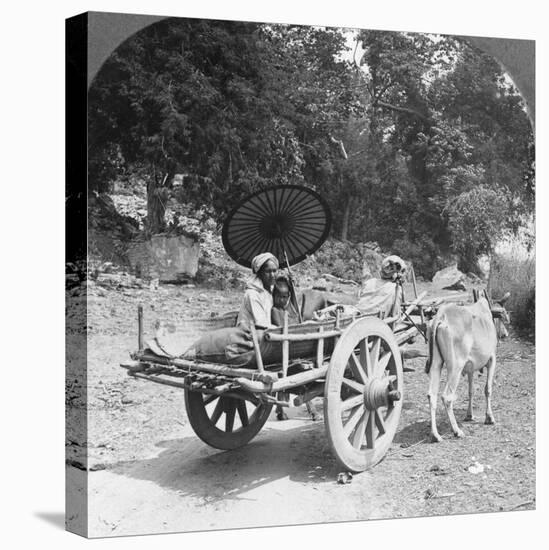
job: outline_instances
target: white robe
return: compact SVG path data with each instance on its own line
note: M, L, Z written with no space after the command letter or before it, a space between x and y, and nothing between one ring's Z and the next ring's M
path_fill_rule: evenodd
M259 277L256 276L248 281L245 293L237 319L237 325L249 326L254 325L258 327L270 328L276 326L271 323L271 312L273 305L272 294L263 287L263 283Z
M360 296L357 308L364 314L368 314L382 312L383 317L387 317L391 315L396 293L397 284L389 280L371 278L363 286L360 292ZM399 292L397 303L397 311L399 311L402 300L402 292Z

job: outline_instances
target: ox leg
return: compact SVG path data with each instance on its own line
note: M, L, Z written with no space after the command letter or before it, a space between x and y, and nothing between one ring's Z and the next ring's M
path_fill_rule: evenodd
M496 358L494 353L490 359L487 365L487 379L485 388L486 406L486 412L485 423L490 425L495 423L495 422L491 406L491 398L493 382L496 364Z
M312 421L316 421L318 418L318 416L316 412L315 407L311 402L307 401L305 404L307 409L307 411L310 416Z
M451 426L453 432L456 437L464 437L464 432L459 427L456 420L453 409L453 405L456 398L456 393L459 382L460 370L455 367L455 365L447 364L448 372L448 381L442 394L442 398Z
M431 440L434 442L441 442L442 438L438 432L436 420L436 414L438 390L440 382L442 364L438 362L433 362L431 365L429 375L430 382L428 396L430 410L431 428Z
M288 420L288 417L286 413L281 405L277 405L276 408L276 417L278 421Z
M466 416L464 420L467 421L473 421L474 418L473 413L473 403L474 385L474 381L473 372L468 372L468 393L469 399L467 412Z

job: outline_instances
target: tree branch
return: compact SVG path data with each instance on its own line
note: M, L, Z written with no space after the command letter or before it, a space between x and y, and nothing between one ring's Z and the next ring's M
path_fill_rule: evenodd
M428 118L421 113L415 110L410 108L393 105L377 99L374 102L374 106L378 106L392 110L398 112L409 114L417 117L424 121L428 122Z
M348 160L348 156L346 151L342 140L338 140L334 138L334 137L330 135L329 137L332 142L333 143L339 146L341 153L344 159Z
M360 66L356 59L356 53L358 48L359 40L357 39L355 43L355 47L353 53L353 60L355 67L359 70L360 70Z

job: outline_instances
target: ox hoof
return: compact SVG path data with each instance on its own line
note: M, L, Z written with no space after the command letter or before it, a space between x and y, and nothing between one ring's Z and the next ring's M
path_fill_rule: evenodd
M282 412L278 412L276 415L277 420L281 421L288 420L289 418L286 413Z
M438 434L431 434L431 442L434 443L438 443L442 442L442 437Z
M474 421L474 416L472 415L466 415L464 419L465 422L470 422Z
M489 425L494 425L495 423L494 419L493 417L489 417L487 416L485 420L484 424Z
M313 422L318 420L320 418L315 414L311 414L311 419Z
M464 432L460 429L459 429L455 431L454 434L456 438L463 438L465 436Z

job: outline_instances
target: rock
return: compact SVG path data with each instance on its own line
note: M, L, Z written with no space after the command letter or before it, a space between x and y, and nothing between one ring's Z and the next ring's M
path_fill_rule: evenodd
M352 482L353 478L353 474L350 472L342 472L338 474L337 479L337 483L340 484L349 484Z
M456 263L437 272L434 276L432 282L437 288L444 289L454 289L465 290L464 282L465 276L462 272L458 270Z
M458 281L450 286L446 286L442 288L445 290L467 291L467 289L463 281Z
M480 463L476 460L474 463L467 468L467 470L471 473L476 475L484 472L484 465Z

